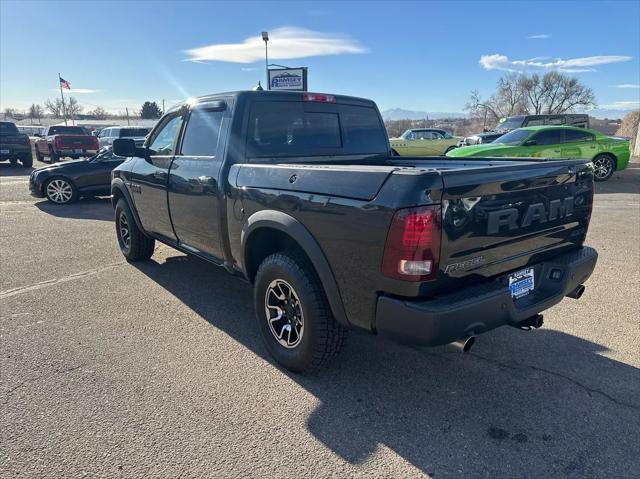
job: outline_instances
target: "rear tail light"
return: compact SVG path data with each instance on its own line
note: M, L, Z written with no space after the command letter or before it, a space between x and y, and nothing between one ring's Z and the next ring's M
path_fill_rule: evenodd
M62 140L61 137L57 136L54 139L54 148L61 148L62 144Z
M413 208L397 210L392 220L385 247L382 269L383 274L389 277L409 281L422 281L434 279L438 272L438 263L440 254L441 232L441 206L422 206Z
M333 103L337 102L334 96L330 95L310 93L304 93L303 96L303 101L322 102Z
M90 136L90 142L93 149L98 149L99 147L99 142L98 138L94 136Z

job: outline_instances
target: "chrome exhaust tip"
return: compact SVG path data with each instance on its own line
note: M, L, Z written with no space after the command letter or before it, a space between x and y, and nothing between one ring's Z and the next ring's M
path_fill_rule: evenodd
M450 344L453 346L460 351L460 352L465 353L469 352L473 346L475 342L475 336L470 336L459 340L452 343Z
M583 294L585 290L586 289L584 285L579 285L579 286L569 293L567 296L573 299L579 299Z

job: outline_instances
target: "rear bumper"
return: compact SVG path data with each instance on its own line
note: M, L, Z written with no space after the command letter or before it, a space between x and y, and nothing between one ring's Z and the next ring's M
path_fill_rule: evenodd
M452 294L425 301L410 301L384 296L378 298L376 313L376 330L379 335L392 338L401 342L431 346L446 344L471 335L477 335L504 325L515 325L555 305L588 279L595 267L598 255L595 249L588 247L582 247L533 266L535 273L535 290L523 298L513 300L508 287L508 274L503 275L494 281L464 288ZM552 272L560 278L552 279Z

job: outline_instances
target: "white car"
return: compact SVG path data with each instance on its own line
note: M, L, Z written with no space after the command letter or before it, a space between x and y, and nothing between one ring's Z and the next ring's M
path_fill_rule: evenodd
M149 132L150 128L131 126L124 127L117 126L119 127L109 127L102 129L98 135L99 143L101 148L113 145L113 140L120 138L124 138L133 139L138 147L142 145L146 136Z

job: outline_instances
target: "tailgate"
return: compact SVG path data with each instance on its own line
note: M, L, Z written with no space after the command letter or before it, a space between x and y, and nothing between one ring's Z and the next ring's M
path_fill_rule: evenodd
M91 149L95 148L95 142L94 137L87 135L57 135L57 140L59 144L62 148L80 148Z
M442 279L456 282L463 278L469 279L493 276L538 262L561 251L582 245L586 234L590 215L593 190L592 170L587 161L565 161L535 162L513 166L496 166L472 171L458 170L442 172L444 187L442 199L442 237L440 267Z

